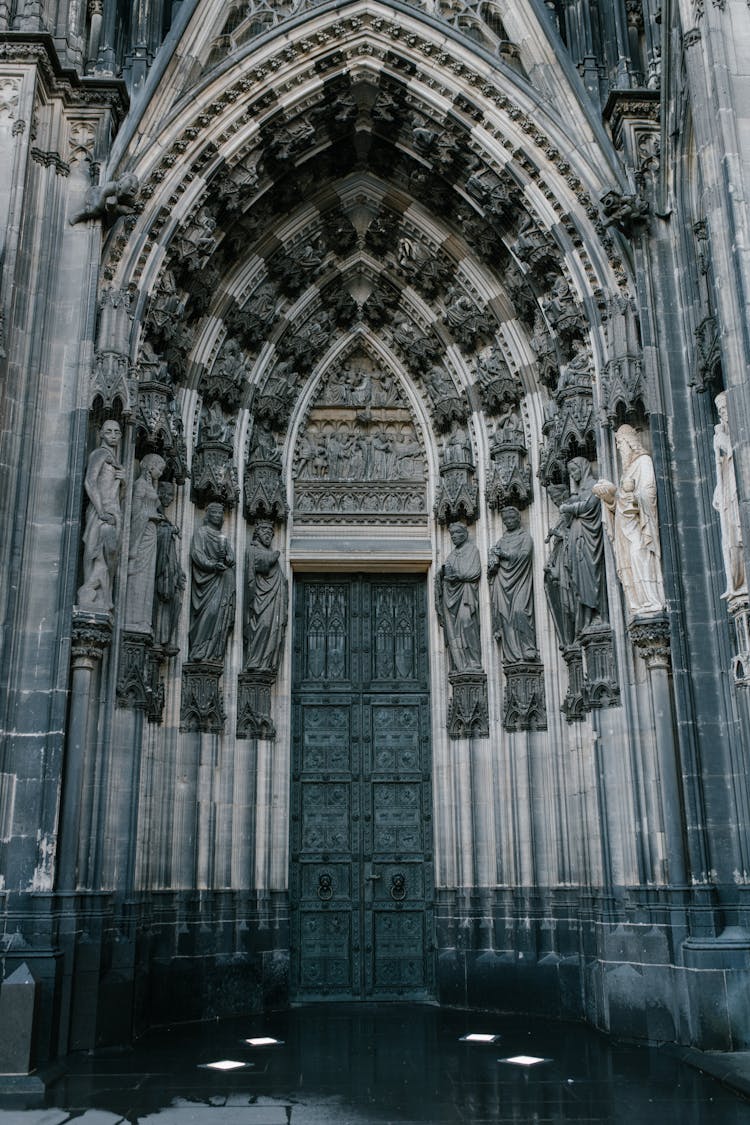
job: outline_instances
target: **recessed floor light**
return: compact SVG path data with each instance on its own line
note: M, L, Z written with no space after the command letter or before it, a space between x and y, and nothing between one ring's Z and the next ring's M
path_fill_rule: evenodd
M526 1067L549 1061L548 1059L525 1055L520 1055L497 1060L502 1062Z
M241 1061L225 1059L205 1064L200 1064L202 1067L222 1071L229 1071L248 1067L250 1064Z
M245 1039L244 1041L249 1045L255 1047L275 1045L280 1045L284 1042L272 1037L261 1036Z
M460 1042L487 1043L494 1043L498 1041L499 1036L495 1034L479 1033L470 1033L460 1038Z

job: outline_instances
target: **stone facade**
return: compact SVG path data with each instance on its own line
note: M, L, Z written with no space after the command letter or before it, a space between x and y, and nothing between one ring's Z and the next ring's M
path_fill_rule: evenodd
M427 598L424 678L432 765L422 831L429 993L445 1004L497 1006L583 1019L619 1035L723 1049L750 1046L750 785L750 620L744 551L750 525L748 138L750 10L745 2L546 4L538 0L481 7L363 0L301 5L231 8L217 0L183 0L172 20L160 0L148 0L127 27L114 0L97 5L0 7L0 512L2 740L0 744L0 964L5 979L25 962L39 988L32 1036L37 1064L74 1049L121 1043L152 1023L284 1006L302 987L290 969L290 920L306 890L296 882L293 812L301 634L286 625L301 574L422 574ZM415 881L399 855L383 884L393 930ZM336 903L336 860L323 855L312 905ZM351 652L379 653L386 642L365 617ZM396 597L393 668L407 681Z

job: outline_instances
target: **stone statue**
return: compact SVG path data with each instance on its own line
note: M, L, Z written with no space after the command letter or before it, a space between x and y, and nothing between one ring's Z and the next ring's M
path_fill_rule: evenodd
M713 506L719 514L726 581L726 589L722 597L731 598L747 594L747 587L737 485L734 464L734 456L728 426L726 392L721 392L714 399L720 419L714 430L714 449L717 481L713 497Z
M479 605L479 584L481 573L480 556L475 544L469 539L467 527L461 523L451 523L449 531L454 548L437 574L435 588L436 611L440 625L444 629L450 657L451 670L455 672L481 671L481 655Z
M533 545L529 532L522 527L519 509L509 506L502 509L501 517L506 530L503 536L490 550L488 564L488 575L492 580L492 609L494 634L500 644L503 663L508 664L538 661L533 602L533 578L532 567Z
M157 525L156 561L153 618L154 642L170 654L177 653L176 637L186 578L179 561L177 541L180 535L179 529L164 514L171 505L175 494L175 487L172 482L160 480L157 489L162 518Z
M135 209L137 197L140 187L137 177L129 172L116 180L108 181L100 186L92 186L86 193L83 208L70 219L71 225L90 220L105 220L110 222L123 215L132 214Z
M598 621L607 620L603 557L603 533L600 501L593 491L595 483L590 464L586 458L578 456L568 462L570 485L570 497L560 505L560 514L569 519L569 528L563 558L575 610L575 635Z
M665 603L661 567L656 488L653 462L632 426L621 425L614 436L622 463L622 472L619 487L607 480L600 480L593 487L594 494L601 500L608 533L612 541L618 576L623 588L627 609L630 616L663 614Z
M166 466L163 458L156 454L147 454L141 461L140 474L133 487L127 578L126 616L125 621L126 629L146 633L151 632L157 548L157 527L162 518L157 487Z
M251 545L246 555L244 617L243 633L245 658L244 670L248 672L267 672L275 674L278 670L287 625L288 595L287 582L279 562L280 551L271 549L273 525L266 521L259 521L255 527Z
M233 550L222 532L224 512L222 503L213 502L208 504L204 521L194 532L190 551L192 576L188 658L190 662L223 662L229 633L233 629L235 609L235 559Z
M549 607L561 646L566 647L574 642L576 613L569 571L566 565L566 557L570 532L571 514L562 514L562 503L568 496L568 490L564 485L552 483L548 487L548 492L561 512L561 519L548 533L545 542L551 544L550 551L544 566L544 585Z
M77 594L79 608L108 613L112 608L112 591L118 564L122 529L122 496L126 474L119 462L117 453L122 434L119 424L113 419L103 423L99 432L100 446L90 454L85 479L85 489L89 503L83 539L84 547L83 565L84 581Z

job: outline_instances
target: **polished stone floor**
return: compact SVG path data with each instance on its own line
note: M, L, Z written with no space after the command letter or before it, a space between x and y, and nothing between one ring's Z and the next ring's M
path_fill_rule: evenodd
M42 1104L0 1094L0 1125L116 1125L120 1122L159 1125L462 1125L545 1125L549 1123L620 1123L630 1125L750 1125L750 1103L665 1050L615 1044L583 1026L444 1010L431 1006L383 1005L377 1006L308 1006L283 1013L162 1030L147 1035L130 1051L68 1058L66 1073L50 1087ZM234 1070L207 1070L206 1064L226 1060L247 1064ZM460 1038L471 1033L500 1036L496 1042L465 1042ZM530 1065L501 1061L519 1055L543 1059ZM246 1038L273 1037L281 1043L250 1046Z

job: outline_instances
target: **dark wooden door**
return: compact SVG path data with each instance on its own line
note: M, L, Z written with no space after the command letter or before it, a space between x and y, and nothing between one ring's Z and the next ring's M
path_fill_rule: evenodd
M295 999L425 998L433 993L433 900L429 701L425 580L416 576L301 576L295 583L294 672L291 822L292 985Z

